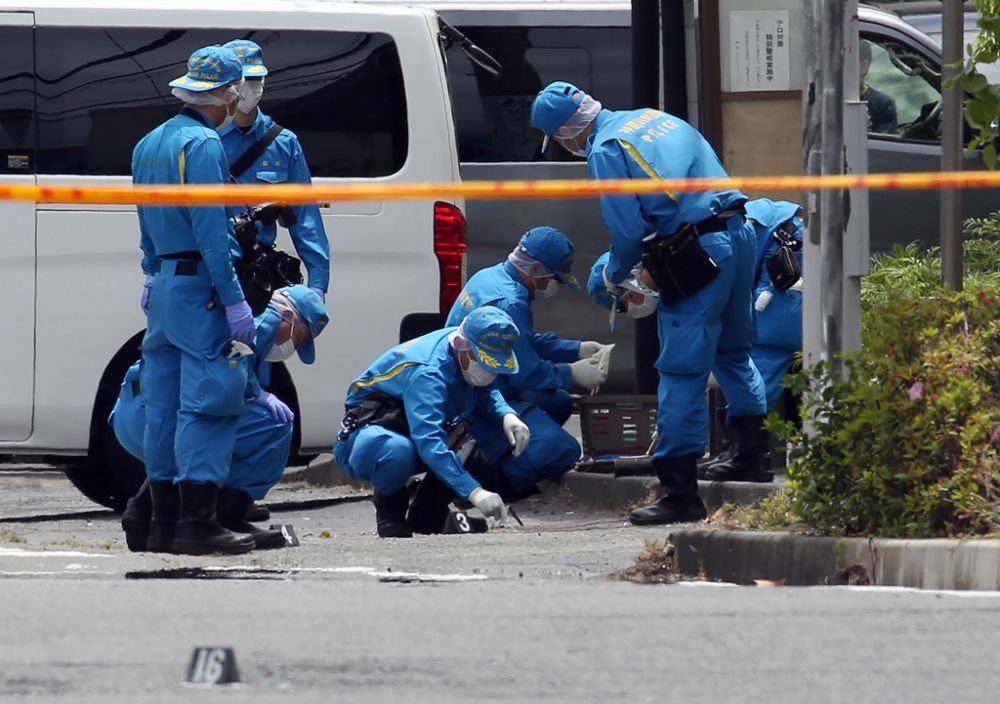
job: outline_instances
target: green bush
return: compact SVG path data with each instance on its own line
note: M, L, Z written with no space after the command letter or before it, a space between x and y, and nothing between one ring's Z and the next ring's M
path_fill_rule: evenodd
M966 223L966 233L977 236L965 248L966 291L958 293L940 287L940 259L936 248L923 253L914 246L899 248L891 255L877 258L863 286L863 350L842 358L843 373L835 377L827 364L819 364L789 378L788 384L803 394L803 417L816 432L805 435L791 424L770 417L769 426L794 445L798 455L788 464L789 488L794 514L819 531L831 533L919 536L988 534L1000 531L998 480L1000 473L1000 235L1000 221L996 217Z

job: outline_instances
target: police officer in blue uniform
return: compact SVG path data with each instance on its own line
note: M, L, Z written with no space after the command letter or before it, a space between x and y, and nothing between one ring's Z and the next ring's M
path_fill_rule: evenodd
M446 321L446 326L457 326L474 308L490 304L508 313L522 334L515 349L519 366L519 372L498 380L498 387L508 400L516 399L539 406L558 424L563 425L572 413L573 402L568 390L576 384L589 390L602 384L605 376L589 359L601 353L605 345L591 341L564 340L552 333L541 334L535 331L531 306L537 297L551 298L565 285L579 291L579 284L571 272L574 247L564 233L553 227L536 227L524 234L505 262L492 266L473 275L457 298Z
M474 310L460 325L436 331L389 349L352 383L345 401L346 411L340 434L333 450L336 460L350 477L373 484L378 534L383 537L411 537L412 527L406 520L408 501L405 485L410 476L426 471L429 477L437 477L454 494L469 501L487 517L506 519L506 507L500 495L487 489L469 473L460 456L449 445L449 432L478 419L480 427L504 438L516 460L528 446L531 432L498 390L490 388L497 376L518 373L518 363L514 350L520 333L508 314L492 306Z
M248 376L248 402L239 418L231 469L219 496L217 513L221 525L237 533L251 534L257 549L281 547L286 543L282 532L260 530L246 519L254 499L259 501L280 478L285 468L290 450L294 418L292 410L274 394L264 390L269 382L272 362L287 360L296 350L303 363L310 364L315 361L314 339L322 332L329 320L326 308L318 294L302 285L277 290L266 311L256 318L257 332L255 350ZM130 453L142 461L146 410L140 382L141 361L128 369L110 420L120 444ZM136 496L130 499L122 518L127 544L131 551L170 551L171 547L155 540L150 543L151 499L148 481Z
M768 263L778 256L779 248L786 247L801 272L803 227L799 204L762 198L747 202L747 218L754 228L757 244L754 297L755 334L751 356L763 379L768 412L774 410L783 393L783 380L793 361L795 353L802 349L802 302L801 279L793 276L784 281L773 282ZM700 477L712 481L745 481L747 467L753 470L753 458L748 461L743 449L749 433L734 425L727 447L715 460L699 471Z
M236 247L227 210L222 206L138 207L143 270L151 284L142 296L148 319L142 350L144 364L141 381L147 408L143 455L152 496L155 534L151 538L179 553L242 553L253 549L253 538L224 529L216 518L217 489L226 481L247 382L247 359L236 355L237 343L252 344L255 333L253 316L239 285L232 262ZM132 162L133 182L138 185L221 184L228 182L228 162L217 130L229 124L235 114L243 68L233 52L214 45L192 53L186 74L170 83L175 96L185 102L181 112L147 134L135 147Z
M261 47L252 40L232 40L223 46L232 50L242 61L244 80L235 118L232 124L219 132L232 169L242 156L274 129L275 121L262 112L258 105L262 96L268 70L263 60ZM234 175L238 183L252 184L311 183L311 175L297 135L287 129L281 129L258 157ZM329 244L318 206L314 204L290 205L291 222L286 222L295 248L306 268L309 286L325 299L329 284ZM258 222L258 243L265 245L273 245L277 232L275 221L267 223Z
M658 414L659 443L652 462L666 494L654 505L631 512L630 519L634 524L664 524L703 519L707 513L697 488L697 461L706 446L708 430L706 387L709 373L714 371L729 400L730 422L754 427L754 450L761 478L768 463L766 430L762 427L765 409L763 382L750 357L752 334L750 300L753 284L755 241L753 230L742 215L746 197L736 189L695 193L667 193L636 196L602 196L602 214L612 238L608 261L601 275L614 293L641 260L657 281L660 352L656 365L660 376ZM727 177L715 153L701 134L683 120L654 109L612 112L574 85L556 81L540 91L532 106L532 124L550 138L572 153L586 158L591 176L598 179L661 179L683 177Z

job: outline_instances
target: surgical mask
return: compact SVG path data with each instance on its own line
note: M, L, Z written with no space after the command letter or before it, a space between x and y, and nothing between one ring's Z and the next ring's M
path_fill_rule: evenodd
M216 131L220 132L224 131L233 121L235 117L235 110L231 113L228 112L228 104L227 107L227 114L222 123L216 127Z
M255 111L261 99L263 93L264 83L263 79L258 81L245 81L243 85L240 89L240 100L236 109L245 114L250 114Z
M553 277L549 279L546 289L536 289L543 298L551 298L559 292L561 285L559 281Z
M484 368L475 360L470 357L468 369L462 369L462 375L467 384L477 387L482 387L490 385L496 379L497 375L488 371Z
M655 312L657 304L657 298L645 294L643 302L639 304L629 301L626 311L626 315L631 318L636 319L643 318Z
M279 362L284 361L292 357L296 349L293 341L290 337L286 342L279 344L273 345L264 359L269 362Z

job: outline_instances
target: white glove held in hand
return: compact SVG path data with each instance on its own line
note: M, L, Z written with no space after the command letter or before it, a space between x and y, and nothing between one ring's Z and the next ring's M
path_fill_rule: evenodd
M589 357L570 364L571 372L574 383L586 389L593 389L598 387L606 380L607 374L607 369L601 369L599 357Z
M515 457L519 457L527 447L530 440L530 428L515 414L509 413L503 416L502 423L503 430L509 443L513 449L511 454Z
M599 354L603 352L605 348L609 346L595 341L585 341L580 344L578 359L585 359Z
M502 499L498 494L487 491L478 486L467 498L487 519L491 517L502 522L506 522L507 516L507 509Z

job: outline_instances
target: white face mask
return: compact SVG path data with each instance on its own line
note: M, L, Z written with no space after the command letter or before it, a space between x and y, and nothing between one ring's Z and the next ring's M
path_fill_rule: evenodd
M239 111L245 114L250 114L255 111L261 99L263 93L264 83L263 79L258 81L245 81L240 90L240 100L237 107Z
M233 121L235 117L235 110L231 113L228 112L228 103L227 105L227 114L222 123L217 126L216 129L219 133L220 132L224 131Z
M462 369L462 375L467 384L478 387L482 387L490 385L495 380L497 375L488 371L484 368L474 359L470 357L468 369Z
M548 279L548 283L546 289L536 289L543 298L550 298L558 293L561 286L560 282L553 277Z
M643 318L655 312L657 304L657 298L645 294L643 302L639 304L629 301L626 311L626 315L631 318L636 319Z
M288 359L295 353L295 346L291 338L284 343L273 345L264 359L269 362L280 362Z

